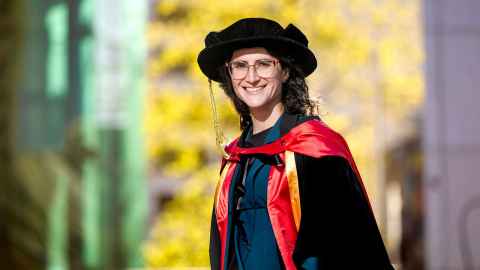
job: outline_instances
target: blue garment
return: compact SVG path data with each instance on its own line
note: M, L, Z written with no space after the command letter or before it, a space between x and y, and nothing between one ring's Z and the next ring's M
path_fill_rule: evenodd
M239 180L242 181L243 194L238 201L234 229L234 245L236 262L237 268L241 270L264 269L276 270L284 269L282 258L281 258L267 210L267 181L270 169L270 165L259 157L253 156L249 156L246 162L246 175ZM249 130L245 138L245 142L255 146L272 142L280 137L280 125L282 118L281 116L273 127L269 129L252 136L252 129ZM243 176L243 172L239 174Z

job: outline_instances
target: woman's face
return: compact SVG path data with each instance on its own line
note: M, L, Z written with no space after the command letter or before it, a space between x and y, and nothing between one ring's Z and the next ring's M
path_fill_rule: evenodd
M288 78L288 72L282 69L278 60L267 52L264 48L259 47L255 48L245 48L234 51L230 60L229 66L230 76L235 94L244 102L247 104L251 112L267 112L272 109L281 102L282 83ZM237 72L235 77L232 72ZM244 75L244 77L237 74Z

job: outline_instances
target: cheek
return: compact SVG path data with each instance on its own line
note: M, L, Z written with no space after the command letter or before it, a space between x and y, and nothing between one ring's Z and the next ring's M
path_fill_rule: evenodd
M238 97L240 96L239 87L239 85L234 83L233 81L232 83L232 87L234 94Z
M280 82L276 82L273 86L275 90L275 95L278 96L276 95L281 95L282 93L283 84Z
M242 95L239 84L237 83L236 85L233 81L232 84L232 86L233 92L236 98L237 98L243 102L245 102L245 100Z
M275 92L281 92L282 87L283 85L282 74L278 73L277 76L272 79L271 84Z

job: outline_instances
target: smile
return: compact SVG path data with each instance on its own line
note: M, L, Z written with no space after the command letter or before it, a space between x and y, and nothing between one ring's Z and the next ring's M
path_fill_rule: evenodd
M266 86L263 86L259 87L244 87L242 88L248 92L257 92L263 89Z

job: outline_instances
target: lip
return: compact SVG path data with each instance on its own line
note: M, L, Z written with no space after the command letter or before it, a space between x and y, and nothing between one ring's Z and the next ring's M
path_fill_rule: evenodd
M260 91L264 89L265 87L266 86L261 86L259 87L242 87L244 90L250 93L255 93Z

